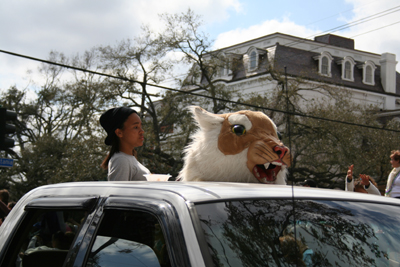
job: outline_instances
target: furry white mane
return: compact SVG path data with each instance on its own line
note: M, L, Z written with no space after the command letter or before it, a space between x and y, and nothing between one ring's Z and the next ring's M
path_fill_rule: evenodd
M245 128L249 136L256 130L249 115L250 111L246 113L218 114L212 114L199 107L190 107L199 128L191 137L192 141L185 149L184 164L183 168L179 174L178 180L185 181L210 181L233 182L258 183L260 179L257 179L249 168L249 146L244 146L239 148L237 153L225 153L220 150L221 142L227 142L225 138L220 138L221 133L225 127L232 127L232 125L240 125ZM280 171L276 176L275 184L286 184L286 175L287 169L285 164L280 164ZM276 126L267 116L263 115L267 121L271 124L271 135L277 136ZM239 147L240 142L234 142ZM241 138L236 136L233 134L235 138ZM245 145L249 142L243 142ZM279 165L276 161L274 164Z

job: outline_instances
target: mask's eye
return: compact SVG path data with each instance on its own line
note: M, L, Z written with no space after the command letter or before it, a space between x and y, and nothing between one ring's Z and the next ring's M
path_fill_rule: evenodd
M282 140L282 134L278 131L277 133L279 140Z
M237 135L238 136L244 135L246 132L246 130L244 126L242 125L233 125L231 129L233 133Z

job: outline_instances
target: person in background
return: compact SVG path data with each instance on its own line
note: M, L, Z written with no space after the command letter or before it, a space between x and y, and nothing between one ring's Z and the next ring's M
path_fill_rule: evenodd
M75 235L73 232L66 232L58 231L52 235L51 243L42 245L41 246L37 246L38 243L42 243L43 241L41 239L40 234L35 236L31 239L27 249L24 254L29 254L36 251L45 250L68 250L72 243L74 239Z
M390 158L390 162L393 168L388 177L387 184L385 192L385 196L388 197L400 198L400 151L398 150L392 150L391 153Z
M9 213L10 211L9 207L6 205L8 205L9 197L9 193L7 189L3 189L1 190L0 191L0 226L4 221L4 220Z
M8 203L7 206L9 208L10 212L16 204L16 202L12 201Z
M347 175L345 181L345 191L348 191L373 194L380 195L381 195L377 187L377 185L373 178L368 175L362 174L360 174L360 180L354 182L353 175L353 171L354 165L351 165L348 170Z
M307 187L317 187L317 184L314 180L310 179L306 179L302 184L302 186Z
M100 123L103 128L107 132L107 136L105 140L106 145L111 146L110 151L101 165L103 169L108 169L108 181L137 181L146 180L145 174L150 174L150 171L137 160L135 148L143 145L144 139L144 131L142 127L142 123L140 118L136 111L127 107L120 107L110 109L103 113L100 118Z

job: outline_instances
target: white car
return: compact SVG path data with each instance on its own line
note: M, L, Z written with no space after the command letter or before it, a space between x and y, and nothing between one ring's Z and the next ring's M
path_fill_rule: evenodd
M0 228L0 266L164 266L320 266L400 266L400 200L365 194L324 189L258 184L231 183L179 182L80 182L43 186L29 192L19 201Z

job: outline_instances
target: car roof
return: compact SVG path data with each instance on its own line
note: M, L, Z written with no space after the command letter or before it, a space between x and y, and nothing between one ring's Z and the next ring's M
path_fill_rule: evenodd
M227 199L280 198L291 198L293 194L296 199L346 200L376 202L400 205L399 199L361 193L348 192L341 190L314 188L298 186L282 185L272 185L256 183L238 183L216 182L179 182L175 181L161 182L150 182L145 181L141 182L80 182L64 183L48 185L36 188L30 192L30 198L54 196L76 196L87 195L108 197L111 196L123 196L142 197L165 198L165 193L177 195L188 201L196 203L202 202L219 201Z

